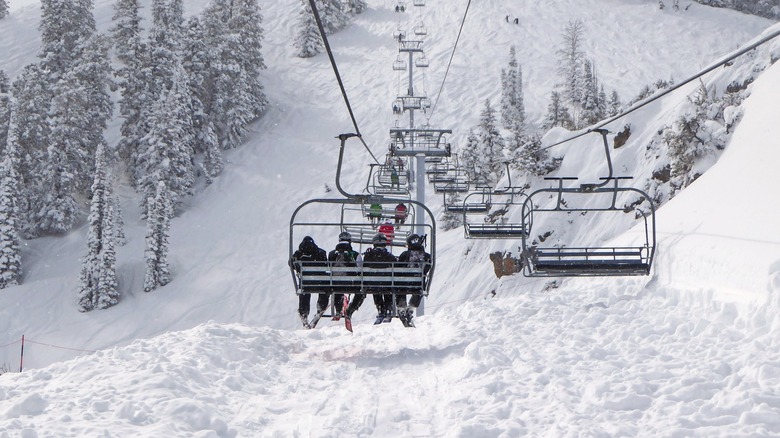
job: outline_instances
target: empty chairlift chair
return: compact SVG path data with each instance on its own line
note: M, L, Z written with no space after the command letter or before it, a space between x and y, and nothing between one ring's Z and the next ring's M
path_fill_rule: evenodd
M596 130L603 135L609 170L609 176L601 178L599 183L564 186L578 180L574 177L545 178L557 182L556 186L535 191L528 198L522 208L523 223L528 232L522 237L522 257L524 264L524 275L531 277L618 276L649 275L653 260L656 243L655 220L655 205L648 194L636 188L619 186L621 182L632 178L624 176L612 176L612 167L606 136L606 130ZM611 236L598 235L604 230L603 224L615 223L621 221L636 227L631 235L633 242L628 245L605 245ZM563 227L589 231L583 236L587 244L577 243L568 246L556 241L555 232ZM533 229L540 226L548 228Z
M464 201L463 219L465 239L521 239L527 235L528 224L524 224L520 217L515 220L511 219L513 215L517 216L521 207L527 199L521 188L508 188L507 190L490 192L489 197L477 193L471 194ZM464 208L466 203L471 201L473 196L482 196L481 202L473 202L473 211L468 211ZM470 213L485 213L481 216L467 215Z

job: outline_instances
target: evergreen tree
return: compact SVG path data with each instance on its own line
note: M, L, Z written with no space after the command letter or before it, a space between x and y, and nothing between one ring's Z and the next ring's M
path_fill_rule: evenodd
M168 198L173 206L178 205L184 197L192 193L194 178L192 140L189 136L191 125L191 104L183 68L179 64L174 73L172 89L164 92L159 101L155 103L148 116L150 130L141 141L141 152L139 156L140 177L138 187L142 194L142 217L148 217L149 208L145 201L154 195L160 182L165 183L166 191L170 193Z
M567 107L563 103L560 94L556 91L552 91L550 98L550 103L548 106L543 125L543 129L550 129L557 126L563 127L570 130L574 129L574 123Z
M349 17L345 10L341 0L316 0L317 8L326 34L329 35L334 33L346 26L349 21Z
M445 209L440 219L441 229L446 231L460 227L463 223L463 217L462 213L453 212ZM457 205L462 204L459 194L455 192L447 194L446 204L451 205Z
M75 128L83 133L83 137L79 143L73 143L79 145L78 149L68 151L69 159L74 162L76 177L76 190L80 193L87 193L92 183L94 173L95 155L98 146L105 143L104 134L113 112L113 104L110 94L112 83L111 75L112 71L108 56L109 40L106 36L96 35L84 42L79 51L80 56L70 71L66 75L66 81L70 83L80 98L69 107L71 112L77 111L80 115L76 116L72 114L65 116L71 118Z
M515 45L510 46L508 69L501 71L502 84L501 107L501 117L503 126L508 129L513 130L519 129L522 130L525 123L525 115L523 97L522 74L521 68L517 62Z
M308 0L301 0L302 4L299 14L296 34L293 45L298 51L297 56L303 58L313 57L320 53L324 50L324 44L320 35L319 30Z
M223 160L222 153L217 140L210 114L206 110L205 100L207 99L208 92L206 79L210 68L209 51L204 40L204 31L197 17L192 17L187 24L185 32L183 55L183 66L186 73L191 101L193 148L195 153L202 157L200 166L207 184L211 183L221 172L223 167Z
M582 109L581 116L581 123L580 127L590 126L601 120L601 114L599 113L598 92L597 79L596 81L595 70L590 60L585 60L583 65L582 88L582 96L581 105Z
M11 159L7 156L0 165L0 289L18 284L22 271L20 238L17 227L18 223L17 218L16 197L18 186Z
M114 225L115 223L114 231L116 238L116 243L121 246L127 243L126 236L124 232L124 227L125 225L120 200L117 195L113 200L114 204Z
M583 48L584 42L584 23L580 20L569 21L563 32L563 41L561 47L557 52L560 63L558 68L558 72L562 79L563 83L563 97L569 104L578 106L582 100L581 69L585 56Z
M139 50L141 30L141 21L139 0L118 0L114 5L114 14L112 18L114 24L110 30L113 42L116 48L117 57L123 64L130 64L137 55Z
M94 174L94 157L98 146L105 143L103 132L111 115L113 107L108 91L110 79L110 68L107 57L107 39L97 36L83 43L79 50L81 56L72 63L70 68L54 86L54 95L49 116L50 137L44 161L40 164L40 184L36 185L30 203L34 220L33 229L36 235L68 231L76 221L79 209L74 196L78 193L86 193L91 185L89 181Z
M214 0L204 11L202 22L206 33L206 39L212 50L212 58L211 69L208 80L209 96L204 102L213 123L213 130L222 149L230 149L238 146L243 139L248 124L264 112L267 103L260 80L260 71L265 68L261 52L262 30L260 26L262 19L256 0Z
M10 81L4 70L0 69L0 153L4 150L7 144L8 134L10 123L11 109Z
M473 169L475 179L483 180L492 183L497 182L502 173L504 158L503 153L504 141L496 125L495 111L492 107L489 100L486 100L484 108L480 116L480 124L469 132L466 147L460 152L461 159L467 169Z
M119 295L116 271L116 256L115 249L116 243L114 202L109 165L105 146L101 144L96 152L94 181L91 188L92 196L90 212L88 219L89 225L87 236L87 253L82 262L79 295L79 311L84 312L96 309L105 309L118 303Z
M5 18L8 14L9 13L9 9L8 4L6 0L0 0L0 19L1 19Z
M77 50L78 46L95 33L96 26L92 10L92 0L41 0L41 18L39 27L41 31L41 56L43 67L53 75L52 79L56 80L67 71L71 64L78 56Z
M616 92L614 89L610 96L607 108L607 114L611 117L616 115L620 113L622 106L617 90Z
M365 0L348 0L349 12L355 14L359 14L365 11L368 7L368 6Z
M145 67L149 59L146 45L142 42L139 0L118 0L114 7L115 12L112 18L114 22L111 33L121 65L116 73L121 91L121 97L119 101L119 111L123 120L120 130L122 136L119 141L118 150L119 156L124 162L131 175L131 184L135 184L138 177L136 167L139 144L146 130L142 115L143 108L148 105L149 97L145 91L147 80Z
M598 97L597 102L597 108L598 120L602 120L608 116L608 101L606 93L602 84L599 89Z
M41 68L40 64L30 64L24 68L22 73L12 85L11 116L7 144L7 152L18 176L19 188L18 204L19 212L19 231L26 237L35 237L38 231L34 214L35 209L29 204L41 190L44 167L47 161L50 126L47 116L49 112L53 94L47 73Z
M147 228L145 258L146 262L146 271L144 285L144 291L149 292L170 283L170 274L168 262L170 223L173 214L173 210L165 183L161 181L158 185L154 197L148 200L149 209L150 213L147 218Z
M556 168L561 160L550 159L549 152L542 148L541 139L537 136L527 136L522 139L522 146L517 150L517 154L514 161L515 167L529 175L536 176L541 176L547 174Z

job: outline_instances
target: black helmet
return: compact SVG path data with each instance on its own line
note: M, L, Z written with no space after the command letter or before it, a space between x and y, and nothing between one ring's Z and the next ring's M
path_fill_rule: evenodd
M372 238L372 243L374 246L378 246L383 247L387 245L387 238L384 234L380 233L378 233Z
M344 231L339 234L339 241L342 242L347 242L351 243L352 239L351 238L351 234L345 231Z
M407 246L415 246L420 244L421 243L421 239L419 235L417 234L412 234L407 237L406 242L407 242Z

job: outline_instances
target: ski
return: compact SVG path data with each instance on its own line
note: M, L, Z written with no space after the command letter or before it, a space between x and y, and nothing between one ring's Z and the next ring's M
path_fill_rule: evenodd
M414 328L415 326L413 322L412 323L413 313L411 310L405 310L400 312L399 313L399 318L402 323L405 327L410 327Z
M307 319L307 316L299 314L299 316L303 325L304 328L306 329L310 329L312 328L309 323Z
M317 324L325 312L325 310L321 310L320 312L319 310L308 324L309 328L315 328Z
M346 316L345 319L345 327L349 332L353 332L351 320L352 319L348 316Z

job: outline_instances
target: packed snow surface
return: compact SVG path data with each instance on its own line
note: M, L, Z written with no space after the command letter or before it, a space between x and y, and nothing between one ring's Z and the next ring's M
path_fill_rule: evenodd
M85 225L64 236L27 241L23 285L0 292L0 365L9 371L0 377L0 437L358 437L679 436L716 437L780 436L780 204L777 197L780 139L776 133L780 95L780 66L756 74L741 120L720 160L703 176L657 212L657 258L650 277L569 279L553 283L516 276L495 279L487 254L497 250L517 251L518 242L464 241L462 229L437 234L437 275L416 329L405 329L397 321L375 327L370 297L356 315L353 334L325 319L316 330L301 330L295 312L297 302L287 266L289 218L296 206L310 198L332 196L338 142L333 137L352 128L326 57L296 59L291 44L299 1L261 2L265 25L266 89L271 105L240 149L227 153L226 173L189 202L185 213L174 220L171 244L173 283L151 293L142 293L144 223L137 219L136 194L121 187L129 243L118 252L122 301L111 309L81 314L76 309L79 257L85 252ZM453 144L462 142L488 97L497 105L500 68L505 68L510 44L516 44L524 75L526 107L532 120L542 118L555 79L556 49L567 20L583 19L587 48L607 89L616 88L625 102L657 79L684 79L761 34L774 23L731 11L692 4L685 11L659 10L655 0L553 0L535 3L488 0L473 3L447 81L431 122L454 130ZM395 122L389 105L405 86L390 67L397 54L392 31L422 19L430 31L425 50L432 64L420 86L436 97L467 1L430 1L402 16L393 12L394 2L374 0L350 27L332 36L331 42L363 135L377 156L384 156L388 128ZM11 15L0 22L0 63L13 79L37 51L37 0L11 0ZM352 193L361 191L370 157L357 142L349 144L343 182ZM685 93L672 93L649 113L634 113L632 123L645 126L685 100ZM95 12L100 29L109 27L112 1L97 0ZM207 1L186 1L187 13L198 13ZM337 236L320 235L316 242L330 250ZM426 202L439 213L441 196L431 194ZM18 372L22 335L26 337L23 372ZM116 143L119 121L106 136Z

